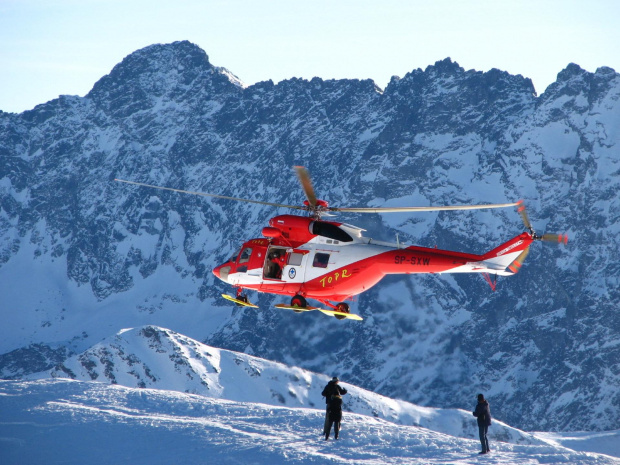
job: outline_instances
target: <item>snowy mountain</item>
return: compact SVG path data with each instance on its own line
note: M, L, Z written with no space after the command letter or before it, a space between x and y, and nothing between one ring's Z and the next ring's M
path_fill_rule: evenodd
M240 353L213 348L169 330L152 326L124 330L104 340L47 373L36 374L19 381L0 381L0 410L4 413L0 426L0 460L3 464L58 463L116 463L121 460L137 463L310 463L329 460L338 463L476 463L479 445L475 420L469 411L425 408L392 399L346 384L345 411L341 436L337 444L326 443L321 435L324 409L320 392L330 377ZM620 463L619 459L579 451L596 449L610 455L620 455L617 445L618 432L605 433L611 444L603 445L595 434L578 438L524 433L495 420L490 430L493 463L592 463L603 464ZM71 441L71 447L58 454L58 445ZM571 441L574 448L567 448L562 443Z
M391 81L383 91L370 80L295 79L244 86L232 72L212 65L204 51L188 42L150 46L127 56L84 97L64 96L21 114L0 113L0 329L0 377L14 379L73 363L95 343L123 328L157 325L215 346L332 375L374 392L426 406L458 408L483 391L492 401L497 418L526 430L611 430L620 428L620 339L618 263L620 178L618 143L620 122L620 77L613 69L601 68L592 74L571 63L539 97L529 79L499 71L466 71L449 58ZM247 239L258 236L270 217L283 212L274 208L186 196L113 183L114 177L241 198L299 204L304 198L291 169L294 164L308 167L319 196L338 206L417 205L514 201L523 197L537 232L568 232L571 239L567 247L536 243L518 276L500 280L494 293L479 276L418 276L389 278L358 298L353 307L365 322L341 322L319 315L293 315L272 307L283 300L267 295L251 295L261 310L240 310L218 296L229 290L210 273ZM368 236L454 250L483 253L524 229L514 210L406 215L349 215L341 220L365 228ZM183 391L197 389L203 377L196 376ZM150 378L143 372L140 379L148 386Z
M112 337L107 338L80 354L72 357L48 372L26 376L27 379L67 378L83 381L94 381L131 387L176 391L239 402L267 404L277 406L324 409L325 401L321 393L331 377L236 352L227 351L208 346L167 329L151 326L124 330ZM426 408L385 397L343 382L348 392L343 410L390 421L398 424L419 426L458 437L477 438L477 429L469 411ZM541 444L534 437L495 421L493 439L519 444Z

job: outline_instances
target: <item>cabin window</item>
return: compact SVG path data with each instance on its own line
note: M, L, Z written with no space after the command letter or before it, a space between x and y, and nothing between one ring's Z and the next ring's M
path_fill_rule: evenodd
M293 253L295 252L291 253L289 257L288 264L292 266L300 266L302 262L303 256L303 254L299 253Z
M313 267L326 268L327 268L329 260L330 255L329 254L321 253L316 253L313 262Z

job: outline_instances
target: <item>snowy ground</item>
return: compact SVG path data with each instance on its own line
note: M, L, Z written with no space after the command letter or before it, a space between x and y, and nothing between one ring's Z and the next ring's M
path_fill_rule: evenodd
M490 455L478 456L478 441L415 426L405 426L369 416L345 413L340 441L324 441L320 434L324 412L320 409L280 407L258 403L238 402L164 390L133 388L88 381L42 379L31 381L0 381L0 465L54 464L267 464L292 463L409 464L620 464L620 459L589 452L579 452L562 446L573 445L582 450L606 444L608 453L620 453L618 432L567 437L545 433L537 444L518 444L494 441Z

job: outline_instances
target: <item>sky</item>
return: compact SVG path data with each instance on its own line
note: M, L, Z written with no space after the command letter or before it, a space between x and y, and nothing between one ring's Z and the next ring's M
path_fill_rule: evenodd
M205 50L212 65L226 67L248 85L270 79L276 82L294 77L333 79L352 78L373 80L383 89L393 75L399 76L449 57L467 70L487 71L494 68L531 78L539 95L571 61L591 72L604 65L620 71L620 26L620 1L614 0L399 0L269 0L0 0L0 110L19 113L63 95L84 95L126 55L152 44L188 40Z

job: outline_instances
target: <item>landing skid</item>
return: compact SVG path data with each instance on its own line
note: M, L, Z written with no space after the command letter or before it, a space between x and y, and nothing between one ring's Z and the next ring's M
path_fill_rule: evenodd
M313 307L309 306L304 307L287 305L285 304L276 304L275 307L281 309L287 309L292 310L299 313L304 312L312 311L315 310L321 310L317 307Z
M356 314L340 312L339 311L322 309L317 309L321 312L327 315L336 317L338 319L350 319L358 321L362 321L363 319L362 317Z
M285 305L287 304L276 304L275 307L281 309L285 309L292 310L298 313L306 312L310 311L317 310L324 314L335 317L339 319L350 319L358 321L362 321L364 319L360 316L355 314L341 312L333 310L329 310L321 308L308 306L304 307Z
M235 303L240 306L244 306L254 308L258 308L258 306L246 300L238 299L226 294L222 294L222 297L226 299Z
M280 304L276 304L275 308L291 310L297 313L307 312L317 310L324 314L340 319L350 319L358 321L363 321L362 317L356 314L334 310L330 310L317 307L307 306L303 306ZM235 298L226 294L222 294L222 297L240 306L255 308L259 308L258 306L248 301L246 301L244 296L240 296L240 298Z

